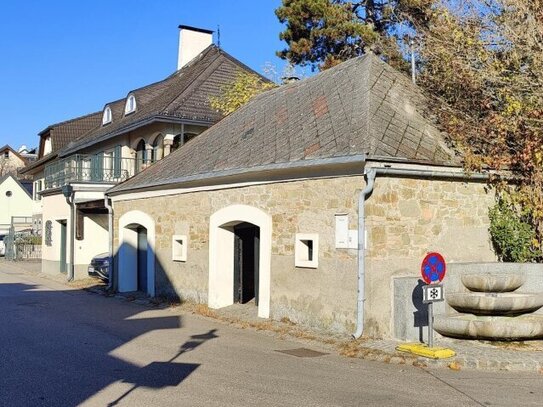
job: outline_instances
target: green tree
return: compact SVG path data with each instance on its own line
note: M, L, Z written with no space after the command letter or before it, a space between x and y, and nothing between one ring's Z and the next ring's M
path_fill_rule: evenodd
M278 56L296 65L307 65L321 70L329 68L351 58L362 55L370 49L384 55L392 65L401 68L406 66L399 44L413 28L415 24L424 26L428 8L433 4L434 0L370 0L358 1L332 0L283 0L282 5L275 11L279 21L286 26L284 31L280 33L280 39L287 43L287 48L278 52Z
M276 86L273 82L265 80L257 75L242 71L239 71L234 81L223 86L219 95L210 97L210 103L211 107L226 116L239 108L249 101L253 97L263 92Z

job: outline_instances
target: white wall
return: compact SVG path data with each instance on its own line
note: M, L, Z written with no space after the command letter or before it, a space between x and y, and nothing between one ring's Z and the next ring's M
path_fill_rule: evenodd
M84 240L75 240L75 265L81 265L85 266L89 265L93 257L102 253L108 252L108 245L109 239L107 229L101 225L104 225L103 218L106 218L106 226L107 224L107 215L85 215L84 220Z
M61 193L54 195L44 196L42 200L43 202L43 217L42 222L43 230L43 234L45 237L46 222L50 220L52 223L51 235L52 245L48 247L45 243L45 238L42 248L42 260L49 261L60 261L60 241L61 241L59 220L67 220L67 246L66 255L68 260L70 257L70 249L69 240L71 228L70 217L70 207L66 202L65 198Z
M12 177L7 177L0 186L0 225L11 224L11 216L21 216L30 217L32 216L33 204L32 200L26 192ZM7 191L11 191L11 197L6 196Z

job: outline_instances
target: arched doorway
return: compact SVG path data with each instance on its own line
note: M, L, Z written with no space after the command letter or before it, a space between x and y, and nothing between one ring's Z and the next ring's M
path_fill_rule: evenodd
M155 296L155 255L154 250L155 234L154 221L146 214L140 211L132 211L123 215L119 221L119 234L118 267L117 273L118 279L118 291L122 292L141 291L151 296Z
M232 205L216 212L210 218L209 283L209 306L214 309L234 304L235 302L246 303L254 301L258 308L258 317L268 318L270 311L270 282L272 226L271 217L259 209L244 205Z

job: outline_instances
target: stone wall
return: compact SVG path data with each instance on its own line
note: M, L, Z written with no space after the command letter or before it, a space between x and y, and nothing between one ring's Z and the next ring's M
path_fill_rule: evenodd
M489 221L488 208L495 202L492 193L485 193L485 184L447 181L388 178L377 178L373 194L366 203L368 238L367 273L366 333L376 336L394 336L394 319L384 315L391 313L394 305L394 280L398 278L420 276L420 264L426 253L435 251L440 252L448 263L472 261L495 261L488 232ZM404 299L406 308L412 309L411 291L408 297ZM404 308L400 301L397 307Z
M233 204L244 204L259 208L272 216L271 317L275 319L286 317L295 322L341 332L352 332L355 322L357 275L357 251L353 249L335 249L335 214L349 214L349 229L357 228L357 195L365 184L361 176L308 180L182 194L125 201L114 202L115 229L121 216L131 210L138 209L150 215L156 221L157 295L173 297L205 303L207 299L208 279L209 216L218 210ZM391 336L393 323L393 277L417 275L421 259L427 251L436 250L442 251L447 260L481 261L493 258L487 235L487 209L493 198L485 194L483 185L456 182L382 178L377 177L375 191L367 202L368 238L366 322L366 333L376 336ZM294 245L296 233L319 233L319 267L315 269L294 268ZM172 262L172 235L188 235L188 262ZM118 247L118 230L115 231L115 247Z

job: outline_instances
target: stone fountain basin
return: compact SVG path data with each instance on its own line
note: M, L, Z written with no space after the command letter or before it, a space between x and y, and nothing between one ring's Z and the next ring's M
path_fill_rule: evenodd
M510 292L516 290L524 284L526 280L526 274L522 272L506 271L488 271L486 272L462 274L461 279L463 285L471 291L478 292Z
M447 294L446 299L449 305L459 312L480 315L498 315L508 316L519 315L529 313L536 311L543 306L543 293L493 293L471 292L469 293L451 293Z
M434 316L434 329L442 335L456 338L467 339L504 340L508 341L521 340L539 339L543 338L543 315L524 315L516 317L510 317L463 315L455 315L451 316L442 314Z

